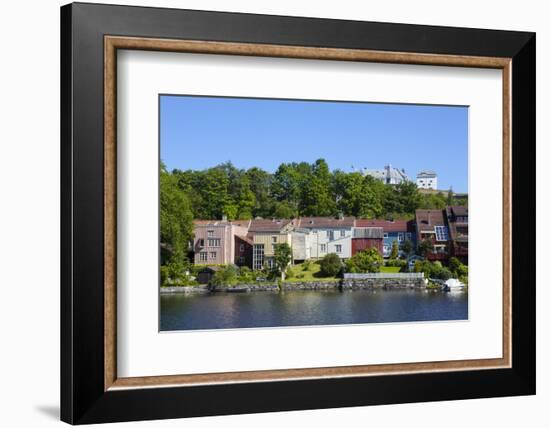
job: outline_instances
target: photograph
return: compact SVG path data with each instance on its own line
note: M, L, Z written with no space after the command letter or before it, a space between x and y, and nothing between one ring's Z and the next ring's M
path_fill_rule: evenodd
M274 99L161 94L159 98L159 132L160 246L159 251L160 331L307 326L377 323L468 320L468 106L429 105L289 99Z

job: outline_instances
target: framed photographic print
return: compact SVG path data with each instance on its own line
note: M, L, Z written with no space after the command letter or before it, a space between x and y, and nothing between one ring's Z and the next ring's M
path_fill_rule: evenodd
M75 3L61 8L62 241L61 346L62 420L74 424L535 394L535 261L530 255L535 241L535 35L531 33Z

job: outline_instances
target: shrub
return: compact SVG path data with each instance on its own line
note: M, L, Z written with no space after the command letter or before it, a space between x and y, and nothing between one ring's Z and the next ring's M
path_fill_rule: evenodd
M307 260L303 262L302 266L302 270L305 271L309 271L311 268L311 261L309 260Z
M227 285L227 286L236 284L238 282L239 270L236 266L232 265L228 265L215 273L211 280L211 284L218 286Z
M321 267L320 272L321 276L325 277L329 277L336 276L342 269L342 263L340 259L337 254L333 253L329 253L322 258L319 263Z
M390 259L385 262L386 267L387 266L394 267L398 267L402 268L407 266L407 262L406 260L396 259Z
M346 261L346 268L348 272L355 273L360 273L379 272L380 268L383 264L383 258L375 248L372 248L367 250L359 252L352 257Z

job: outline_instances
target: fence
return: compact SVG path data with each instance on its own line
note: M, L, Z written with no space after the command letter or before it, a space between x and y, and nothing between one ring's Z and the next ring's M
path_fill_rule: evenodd
M423 271L418 273L344 273L344 279L424 279L424 275Z

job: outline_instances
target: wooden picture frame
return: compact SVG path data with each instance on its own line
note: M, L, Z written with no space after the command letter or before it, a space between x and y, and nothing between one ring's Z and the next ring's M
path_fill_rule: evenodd
M61 310L62 420L73 424L319 408L529 394L535 393L535 259L523 256L534 245L535 65L535 34L529 33L240 14L84 4L71 4L61 8L62 194L62 293ZM118 378L116 366L116 49L128 49L215 54L453 66L502 69L503 77L503 329L503 358L493 359L238 372L210 374Z

